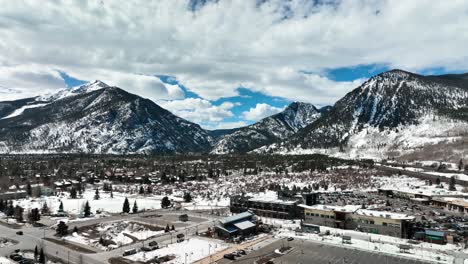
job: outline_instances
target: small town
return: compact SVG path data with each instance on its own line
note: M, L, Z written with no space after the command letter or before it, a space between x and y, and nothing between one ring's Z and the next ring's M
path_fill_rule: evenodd
M64 158L51 156L2 156L0 174L9 181L3 182L0 197L0 226L3 236L0 251L3 258L20 263L99 263L108 259L110 263L232 263L275 263L279 260L290 261L299 258L304 263L309 263L318 257L324 263L374 263L383 257L390 263L455 263L466 258L468 251L468 178L465 163L422 162L399 164L391 160L380 162L343 160L320 155L294 156L287 160L273 156L267 159L262 156L238 156L229 158L213 156L182 157L174 156L160 157L80 156L70 155ZM305 249L318 255L303 254ZM360 253L349 256L348 250ZM331 249L335 252L333 256L327 254Z

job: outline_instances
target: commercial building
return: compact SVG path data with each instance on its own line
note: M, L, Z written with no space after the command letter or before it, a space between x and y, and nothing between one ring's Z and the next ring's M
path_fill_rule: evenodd
M404 238L409 238L411 234L411 228L414 217L402 214L388 213L390 212L361 209L361 206L350 205L342 206L318 205L309 206L305 205L300 205L304 210L303 231L307 232L312 231L316 231L318 226L324 226L352 230L358 230L364 232L387 235Z
M303 217L303 209L298 205L304 203L310 205L316 204L319 193L308 193L306 194L302 194L289 199L279 199L275 197L260 197L254 198L246 196L237 196L231 197L230 207L231 213L239 213L247 211L250 211L259 216L264 217L283 219L298 219Z
M218 224L215 227L216 234L220 237L228 239L238 237L245 237L256 233L256 222L255 215L251 212L247 211L219 220Z

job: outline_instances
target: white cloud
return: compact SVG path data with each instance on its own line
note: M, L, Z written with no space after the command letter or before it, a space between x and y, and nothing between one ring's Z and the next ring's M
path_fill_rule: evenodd
M242 114L243 118L247 120L257 121L268 116L281 112L284 108L273 107L273 106L263 103L258 103L254 108L250 108L249 111L244 111Z
M0 66L0 101L9 100L14 100L22 98L33 97L41 93L53 92L58 89L65 87L64 81L57 71L41 67L40 65L28 65L9 66Z
M177 115L193 122L200 123L202 126L207 127L218 126L218 124L227 118L233 117L232 108L239 104L238 103L226 102L223 103L218 106L214 105L209 101L204 99L196 98L187 98L182 100L162 101L158 102L158 104Z
M86 80L102 79L99 73L103 71L112 72L114 76L123 73L137 73L145 75L164 74L174 76L183 84L207 100L236 95L238 86L242 85L275 96L279 96L294 100L300 99L317 104L332 103L358 83L338 83L319 76L303 76L297 72L304 70L319 73L324 69L374 63L412 70L440 67L451 69L468 69L468 52L465 48L468 38L468 3L462 0L444 1L415 0L405 1L344 0L331 4L314 5L314 1L294 0L290 1L272 0L258 6L256 1L234 0L212 1L193 12L188 9L188 1L161 0L157 1L131 0L123 2L94 0L86 1L18 1L0 0L0 62L12 65L34 64L65 71L73 76L79 75ZM152 98L177 98L182 94L177 89L163 88L153 80L141 81L137 77L120 81Z
M206 125L205 128L212 130L219 129L229 129L243 127L249 125L247 122L243 121L236 121L232 122L225 122Z

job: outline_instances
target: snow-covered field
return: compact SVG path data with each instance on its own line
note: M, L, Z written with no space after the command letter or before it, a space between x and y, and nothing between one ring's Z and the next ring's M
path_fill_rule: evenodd
M139 210L153 209L157 209L161 208L161 201L164 196L157 196L155 195L146 197L135 194L133 195L115 192L113 194L113 198L111 198L109 193L100 192L100 200L94 200L95 190L86 190L83 194L82 198L70 199L68 193L63 195L55 196L43 197L31 200L32 199L25 199L15 200L14 206L19 205L27 211L34 208L42 208L43 204L46 203L53 214L59 209L60 202L62 202L64 207L64 211L73 214L80 214L87 200L93 213L97 210L112 213L118 213L122 212L123 204L126 197L127 197L132 207L136 200Z
M175 259L164 263L171 264L177 264L192 263L196 261L206 257L212 254L225 249L229 247L229 244L223 243L218 240L213 240L197 238L191 238L179 243L170 244L166 247L156 250L149 252L140 252L134 255L126 257L128 259L134 261L147 261L152 259L156 257L160 257L168 255L174 255Z
M120 222L106 223L93 227L89 227L89 229L78 233L75 232L71 235L65 237L66 240L85 245L89 245L104 250L116 248L136 242L134 239L139 240L145 240L163 233L163 230L154 231L143 225L137 223L125 221ZM106 242L107 246L99 244L100 237Z

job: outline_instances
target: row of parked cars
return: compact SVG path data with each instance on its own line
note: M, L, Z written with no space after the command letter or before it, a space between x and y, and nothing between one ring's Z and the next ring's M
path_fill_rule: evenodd
M14 261L18 262L20 264L34 264L34 260L25 258L21 253L22 252L18 249L17 249L8 257Z
M148 243L148 246L145 246L141 247L139 251L147 252L152 251L160 248L157 242L156 241L152 241ZM134 249L129 249L124 251L123 254L123 256L128 256L136 254L138 251L137 249L133 248Z
M224 255L224 258L231 260L235 260L237 256L238 257L242 257L240 256L245 255L248 253L244 250L238 250L233 252L232 252Z

